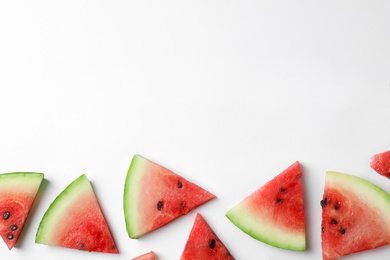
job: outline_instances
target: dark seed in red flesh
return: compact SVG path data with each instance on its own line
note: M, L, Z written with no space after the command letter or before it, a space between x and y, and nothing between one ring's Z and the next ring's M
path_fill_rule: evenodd
M321 229L322 234L325 230L323 226L322 225Z
M213 239L211 239L209 243L209 247L212 249L215 247L216 243L217 242Z
M182 188L183 186L182 182L179 180L177 184L178 189L179 188Z
M340 231L341 234L345 234L346 232L345 228L341 228Z
M285 192L287 190L285 188L281 188L280 190L281 192Z
M6 220L10 217L10 212L9 211L5 211L3 214L3 219Z
M281 203L282 201L282 199L281 198L277 198L276 201L277 203Z
M337 210L340 208L340 202L336 202L334 206L334 209Z
M320 201L321 208L322 207L324 207L328 205L328 198L324 198L324 199Z
M157 208L160 212L162 210L163 206L163 202L160 200L157 204Z
M10 241L11 240L15 238L14 237L12 234L8 234L7 237Z
M18 226L14 224L15 225L11 225L10 228L12 231L16 231L18 228Z
M334 219L332 219L331 222L333 224L338 224L338 222Z

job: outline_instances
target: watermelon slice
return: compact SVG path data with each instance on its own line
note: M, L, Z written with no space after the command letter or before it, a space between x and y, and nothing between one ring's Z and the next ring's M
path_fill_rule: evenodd
M326 172L324 192L321 202L322 210L321 238L322 236L322 252L324 260L335 259L357 252L376 248L390 243L390 196L380 188L368 181L359 177L337 172Z
M89 251L109 253L119 253L109 229L108 225L92 187L87 177L83 174L66 187L54 200L48 208L41 221L36 234L35 243Z
M127 231L130 238L138 238L163 226L186 213L216 197L214 195L193 183L192 183L173 172L139 155L134 155L126 177L124 191L124 213Z
M214 232L202 216L198 213L196 217L192 228L187 241L180 260L207 259L220 260L229 259L233 260L234 258L222 242Z
M300 163L297 161L290 166L270 181L251 194L246 198L227 212L226 215L229 220L244 232L256 239L275 247L298 251L304 251L306 242L305 237L304 203L302 187Z
M13 173L0 174L0 234L7 246L11 250L15 246L21 233L37 193L44 177L44 174L40 173L26 172L17 172Z
M144 254L143 254L137 257L132 259L133 260L156 260L156 254L152 251L149 252Z
M388 178L390 178L390 150L376 154L372 156L370 164L371 168L375 170L378 173Z

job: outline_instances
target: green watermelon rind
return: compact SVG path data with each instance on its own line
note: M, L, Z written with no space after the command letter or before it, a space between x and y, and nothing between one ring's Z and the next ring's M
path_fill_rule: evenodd
M37 194L44 178L44 174L37 172L10 172L6 173L0 174L0 198L6 198L15 201L18 193L23 196L27 195L31 198L24 197L29 201L17 201L25 208L26 212L25 219L21 220L22 226L20 226L17 232L19 233L23 231L25 221L28 217L31 207L35 200ZM11 250L17 241L19 237L19 235L13 243L9 244L6 242L9 249ZM3 201L2 203L6 203L8 200Z
M291 232L288 230L279 227L270 222L266 223L264 220L260 220L254 215L243 205L239 204L229 210L225 215L228 219L242 231L255 239L275 247L289 250L298 251L304 251L306 247L306 243L305 234ZM247 223L254 223L250 225Z
M22 191L26 191L30 186L35 192L42 182L44 177L44 173L34 172L8 172L10 173L6 173L0 174L0 187L2 187L6 188L13 184L14 185L20 189L21 189L20 185L24 185ZM7 181L4 180L6 179Z
M390 211L390 194L389 194L381 188L373 183L363 178L354 175L333 171L327 171L325 178L324 196L329 191L339 191L347 200L354 199L350 202L351 204L358 203L362 209L363 208L367 207L367 212L375 212L375 215L381 218L377 220L381 225L380 234L390 234ZM329 253L324 251L324 244L322 246L323 259L334 259L327 254ZM353 248L355 249L348 253L349 254L362 251L355 247ZM375 245L377 241L371 239L373 243L372 249L377 247ZM390 237L389 235L387 243L390 243ZM370 246L369 244L366 249L362 250L368 250ZM338 255L339 258L344 255ZM325 246L326 249L329 246ZM322 243L324 243L323 239Z
M53 201L48 208L45 213L40 223L36 234L35 243L48 245L52 245L52 236L55 235L57 225L60 225L59 220L63 212L79 198L80 194L87 190L92 188L90 183L85 174L82 175L69 184Z
M333 188L344 191L347 193L361 194L360 198L366 202L370 207L375 208L380 212L383 212L386 216L390 216L390 195L380 187L365 179L357 176L339 172L333 171L326 171L326 184L325 189ZM389 231L390 229L390 217L388 220Z
M127 233L130 238L136 238L140 237L137 227L139 222L139 215L137 211L137 206L139 199L139 193L140 186L139 184L142 178L144 170L145 164L147 164L147 160L136 153L133 157L129 168L126 177L124 189L124 193L123 204L125 220Z

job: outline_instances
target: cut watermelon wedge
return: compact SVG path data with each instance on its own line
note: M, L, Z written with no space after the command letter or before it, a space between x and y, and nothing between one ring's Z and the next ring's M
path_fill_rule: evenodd
M390 243L390 197L387 193L377 186L366 180L358 177L342 173L334 172L327 172L326 177L323 197L321 201L322 211L322 223L321 229L323 260L336 259L357 252L376 248Z
M209 192L164 167L153 162L139 155L135 155L132 160L126 178L124 190L124 213L128 235L132 238L138 238L163 226L216 197Z
M17 172L13 173L0 174L0 234L7 246L11 250L15 246L23 229L24 225L43 179L45 175L41 173L25 172Z
M133 260L156 260L156 254L152 251L149 252L144 254L143 254L137 257L132 259Z
M222 242L214 232L202 216L198 213L196 217L192 228L187 241L180 260L208 259L219 260L223 260L228 259L233 260L234 258Z
M295 162L273 179L257 190L231 209L226 214L227 218L234 224L243 231L254 238L270 245L280 248L299 251L305 250L305 232L304 209L304 203L301 179L302 175L299 162Z
M39 244L43 244L51 246L55 246L88 251L110 253L119 253L109 229L108 225L92 187L87 177L83 174L66 187L55 199L49 207L43 217L38 228L35 242Z
M375 170L378 173L388 178L390 178L390 150L376 154L372 156L370 164L371 168Z

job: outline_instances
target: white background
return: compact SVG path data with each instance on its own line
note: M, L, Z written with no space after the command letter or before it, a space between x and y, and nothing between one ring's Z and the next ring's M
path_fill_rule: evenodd
M0 259L129 259L154 249L161 260L179 259L197 211L202 214L236 259L296 260L321 259L320 232L321 204L325 170L337 170L366 178L390 192L390 181L370 170L369 161L373 154L390 149L390 1L378 1L274 1L261 0L251 1L185 1L2 1L0 5L0 172L23 171L37 171L45 173L45 180L17 248L9 252L4 243L0 243ZM165 227L138 240L128 238L125 228L122 203L124 181L131 158L136 152L167 167L215 194L217 198ZM306 252L295 252L274 248L251 238L230 223L224 215L226 211L291 164L298 159L303 166L308 248ZM121 253L117 256L44 246L34 243L36 229L46 209L62 189L84 172L91 181ZM390 247L386 246L374 251L356 254L344 259L385 259L390 257Z

